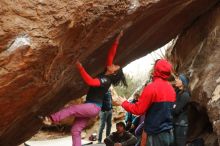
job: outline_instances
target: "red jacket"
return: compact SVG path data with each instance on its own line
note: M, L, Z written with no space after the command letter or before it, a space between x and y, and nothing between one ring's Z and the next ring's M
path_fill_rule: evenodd
M108 75L99 75L98 77L94 78L89 75L83 67L82 65L78 64L77 63L77 68L79 71L82 77L86 84L90 86L89 90L86 97L86 103L96 103L97 105L101 107L102 106L103 98L105 94L108 90L112 83L112 81ZM113 62L116 52L118 46L119 40L117 37L113 44L108 53L106 65L109 66L110 66L114 63Z
M101 83L99 79L97 78L93 78L87 73L83 67L84 66L77 66L78 69L82 77L87 84L88 85L94 87L100 87L101 85ZM106 66L110 66L114 63L113 62L115 56L119 41L117 37L113 44L111 48L109 50L107 58Z
M152 126L147 128L152 132L152 128L154 131L156 126L161 128L160 124L161 124L168 121L170 122L163 125L170 125L172 120L171 121L172 116L170 118L171 112L169 108L173 105L169 104L175 102L176 98L176 95L174 90L170 83L166 80L170 75L172 69L172 65L167 61L162 59L158 61L154 67L153 80L153 81L146 86L143 91L138 101L134 104L130 103L126 101L122 103L122 107L127 111L132 113L133 114L138 115L142 115L146 113L145 123L146 123L146 119L148 119L148 126ZM156 129L157 131L161 131L161 129ZM154 122L157 121L158 125ZM158 114L163 114L161 115Z

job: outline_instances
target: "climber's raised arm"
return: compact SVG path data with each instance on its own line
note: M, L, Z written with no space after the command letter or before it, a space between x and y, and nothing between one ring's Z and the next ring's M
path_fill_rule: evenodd
M116 38L113 44L108 53L107 60L106 66L107 64L107 66L111 66L113 63L113 62L116 52L119 42L120 39L123 35L123 31L121 31Z
M87 73L82 65L78 60L76 63L76 66L79 71L81 75L81 76L86 83L87 85L92 86L100 86L100 80L97 78L93 78Z

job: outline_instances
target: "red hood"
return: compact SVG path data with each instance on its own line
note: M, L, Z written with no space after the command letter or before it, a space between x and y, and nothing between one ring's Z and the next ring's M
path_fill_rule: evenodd
M154 78L157 77L164 79L170 78L168 77L170 76L172 69L172 67L171 62L170 64L167 60L163 59L161 59L157 61L154 67L154 71L153 76Z

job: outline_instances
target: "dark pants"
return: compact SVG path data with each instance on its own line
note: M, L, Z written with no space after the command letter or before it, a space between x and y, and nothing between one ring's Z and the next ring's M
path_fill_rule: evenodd
M174 141L174 137L173 132L172 130L164 132L154 135L148 135L147 137L147 141L146 145L147 144L146 146L173 146Z
M175 125L174 128L174 133L175 145L178 146L185 146L186 145L187 137L187 133L188 127L187 126L183 126Z
M111 131L112 121L112 110L108 111L100 111L99 115L100 117L100 123L98 135L98 142L101 143L102 141L102 134L105 127L105 123L107 125L106 132L106 137L110 135Z

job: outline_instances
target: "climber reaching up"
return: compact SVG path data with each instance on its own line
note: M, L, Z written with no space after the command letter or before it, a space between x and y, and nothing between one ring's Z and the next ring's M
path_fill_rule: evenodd
M43 123L49 125L53 123L56 123L69 116L75 116L75 120L71 130L72 136L72 145L75 146L81 146L81 131L86 127L89 120L90 119L97 116L100 112L104 95L107 92L111 85L112 85L116 86L120 84L121 85L127 86L126 80L123 72L121 67L118 65L113 64L113 61L115 56L119 41L123 34L122 30L114 42L112 47L110 48L107 59L107 64L106 68L104 72L99 74L96 78L92 78L86 71L82 65L79 61L76 61L75 65L86 84L90 86L90 88L87 94L85 103L83 104L76 105L72 105L57 112L49 116L43 118Z

